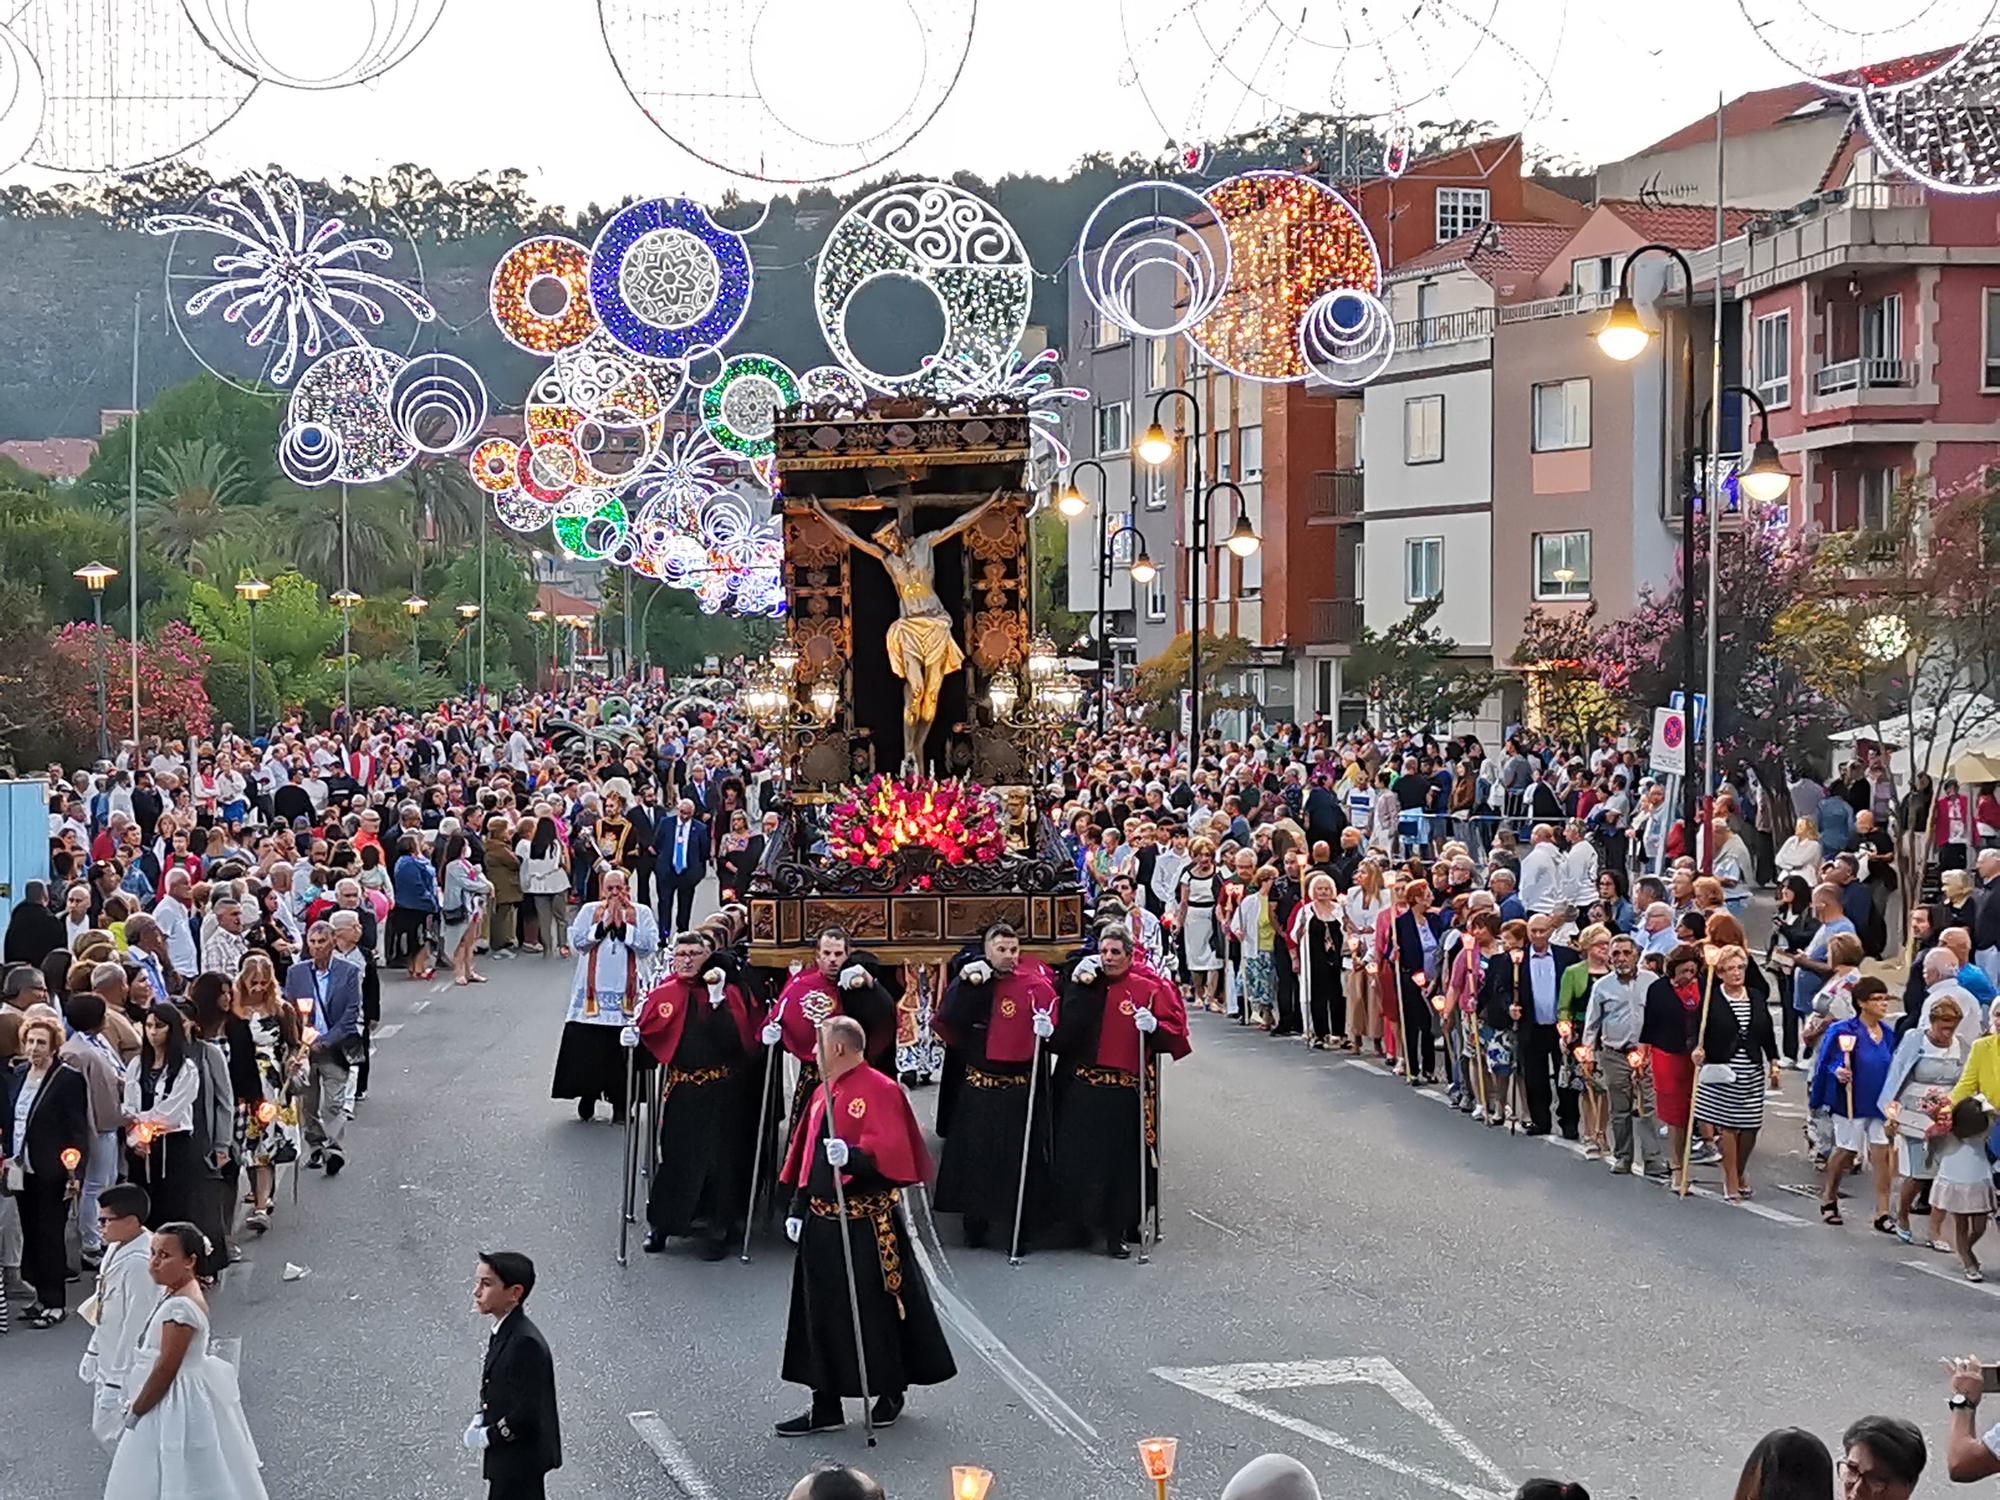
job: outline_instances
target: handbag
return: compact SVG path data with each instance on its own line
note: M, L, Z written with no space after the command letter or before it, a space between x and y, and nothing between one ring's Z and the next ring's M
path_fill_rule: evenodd
M448 925L462 925L468 920L468 910L466 906L461 905L456 907L443 910L441 914L442 921Z
M1716 1086L1726 1085L1733 1082L1735 1076L1733 1068L1727 1063L1706 1063L1698 1070L1697 1081L1701 1084Z

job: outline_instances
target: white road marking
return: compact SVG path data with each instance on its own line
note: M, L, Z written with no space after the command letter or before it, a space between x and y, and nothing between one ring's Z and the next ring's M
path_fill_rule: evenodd
M1294 1433L1391 1472L1419 1480L1467 1500L1502 1500L1514 1484L1471 1440L1462 1433L1386 1358L1367 1357L1275 1363L1254 1363L1181 1369L1156 1368L1150 1373L1224 1405L1265 1419ZM1252 1399L1249 1393L1285 1389L1358 1384L1376 1386L1433 1429L1441 1440L1465 1461L1494 1482L1490 1488L1469 1484L1366 1446L1343 1435Z
M1737 1209L1764 1219L1797 1227L1808 1222L1799 1217L1754 1201L1730 1203L1716 1190L1697 1184L1691 1184L1689 1195L1723 1203L1725 1207ZM1670 1192L1674 1191L1671 1182L1648 1179Z
M437 995L444 993L450 987L452 982L448 980L440 980L431 987L430 994Z
M428 1007L431 1002L429 999L419 999L411 1003L410 1010L414 1013L420 1013Z
M1190 1209L1189 1214L1199 1221L1225 1234L1239 1239L1243 1237L1240 1231L1224 1224L1198 1211Z
M653 1453L674 1484L688 1500L719 1500L718 1493L695 1465L675 1435L655 1411L628 1413L628 1421Z
M1905 1262L1911 1268L1967 1290L1979 1293L1988 1297L2000 1297L2000 1286L1990 1282L1975 1283L1964 1280L1963 1270L1958 1268L1954 1260L1949 1269L1945 1264L1913 1259Z
M402 1023L393 1023L374 1027L372 1034L372 1040L378 1042L389 1040L399 1033L402 1028Z

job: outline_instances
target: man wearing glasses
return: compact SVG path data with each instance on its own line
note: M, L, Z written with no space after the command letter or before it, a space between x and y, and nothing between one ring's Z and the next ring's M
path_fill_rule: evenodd
M79 1315L94 1326L79 1368L79 1378L95 1386L92 1433L107 1451L115 1447L123 1431L126 1406L137 1392L134 1380L139 1343L149 1318L163 1295L150 1276L151 1235L142 1223L151 1206L146 1190L135 1184L117 1184L104 1189L98 1200L96 1223L106 1248L97 1274L95 1294L79 1308Z

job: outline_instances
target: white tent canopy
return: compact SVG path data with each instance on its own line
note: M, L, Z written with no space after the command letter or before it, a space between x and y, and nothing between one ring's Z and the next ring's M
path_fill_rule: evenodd
M1892 714L1873 724L1859 726L1828 736L1834 744L1851 746L1863 740L1881 744L1890 751L1890 770L1900 783L1911 775L1913 751L1925 762L1921 767L1937 777L1952 773L1957 762L1972 756L2000 756L2000 704L1983 694L1960 690L1948 695L1941 703L1917 706L1913 714Z

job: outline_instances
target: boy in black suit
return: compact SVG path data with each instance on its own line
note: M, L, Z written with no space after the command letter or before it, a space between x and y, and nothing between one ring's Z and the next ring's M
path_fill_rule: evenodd
M560 1429L551 1354L545 1340L522 1306L535 1284L535 1268L530 1258L518 1251L481 1252L474 1287L475 1307L495 1322L482 1367L480 1412L466 1428L463 1441L468 1449L481 1452L489 1500L545 1500L545 1474L561 1466Z

